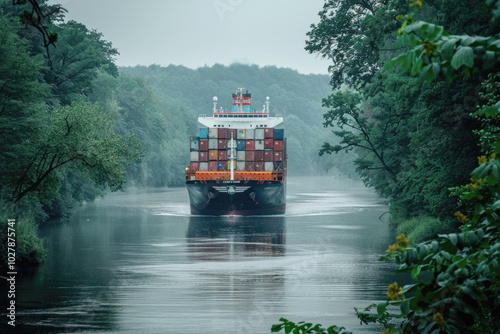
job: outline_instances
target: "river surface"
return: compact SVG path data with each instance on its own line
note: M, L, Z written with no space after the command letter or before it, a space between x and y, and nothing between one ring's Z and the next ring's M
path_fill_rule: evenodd
M19 270L17 277L17 333L270 333L270 327L284 317L295 322L303 320L328 326L334 324L344 326L355 333L381 332L381 327L360 325L352 307L362 309L373 302L385 299L388 285L394 281L393 265L377 260L391 242L387 224L378 219L388 209L372 190L355 181L342 181L331 178L288 178L287 213L283 216L245 217L196 217L189 214L188 196L185 188L151 189L112 194L101 200L83 206L66 224L48 227L41 231L48 247L48 260L38 268Z

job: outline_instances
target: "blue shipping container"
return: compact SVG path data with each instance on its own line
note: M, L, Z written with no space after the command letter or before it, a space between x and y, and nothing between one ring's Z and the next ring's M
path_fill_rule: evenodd
M208 137L208 130L209 132L208 128L200 128L200 138L205 139L209 138Z
M237 140L237 150L240 151L244 151L246 146L246 140L240 139L242 140Z
M274 128L274 132L273 135L275 140L283 140L284 138L284 129L278 129Z

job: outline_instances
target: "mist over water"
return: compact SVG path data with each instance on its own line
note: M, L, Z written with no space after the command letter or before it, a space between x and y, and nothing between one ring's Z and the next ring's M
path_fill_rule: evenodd
M380 329L360 325L352 307L363 308L373 302L385 299L387 286L394 281L392 265L378 261L377 254L382 254L391 242L387 225L378 218L388 209L375 194L358 182L315 177L288 178L287 213L283 216L245 217L207 217L190 215L186 188L150 189L113 194L100 201L86 205L66 224L42 230L49 249L48 261L35 270L24 269L18 275L18 330L33 333L81 332L134 333L140 332L159 333L201 332L206 333L270 333L270 327L282 317L296 322L302 320L328 325L337 324L357 333L371 333Z

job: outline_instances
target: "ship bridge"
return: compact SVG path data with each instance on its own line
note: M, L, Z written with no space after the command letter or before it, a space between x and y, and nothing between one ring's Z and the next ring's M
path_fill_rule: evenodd
M218 99L216 96L212 99L214 104L213 113L211 117L204 114L199 116L198 122L203 125L210 128L231 128L240 129L271 128L275 127L283 122L283 118L280 114L273 117L269 117L269 97L266 97L266 102L261 111L251 110L251 94L247 91L243 94L243 88L239 88L239 92L233 94L233 105L230 111L224 111L222 107L218 110L217 105Z

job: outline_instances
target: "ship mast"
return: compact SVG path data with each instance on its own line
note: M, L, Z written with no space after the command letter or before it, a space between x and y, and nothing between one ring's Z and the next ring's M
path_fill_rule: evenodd
M236 158L234 155L234 147L233 136L233 132L231 132L231 137L230 141L231 149L231 154L229 158L230 168L230 180L233 181L234 181L234 160L236 160Z

